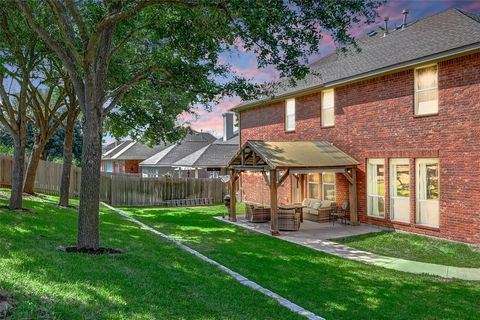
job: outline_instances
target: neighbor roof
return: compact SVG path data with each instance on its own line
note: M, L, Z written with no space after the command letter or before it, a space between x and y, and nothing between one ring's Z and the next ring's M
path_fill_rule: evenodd
M102 160L143 160L157 153L161 150L165 149L169 145L163 144L153 147L149 147L138 142L127 140L125 141L119 142L117 146L106 151L102 156Z
M298 168L320 168L354 166L359 164L359 162L332 144L326 141L305 141L283 142L273 142L252 140L246 142L242 148L229 162L229 166L241 165L241 151L253 151L259 157L272 169L281 168L279 169Z
M383 38L383 31L374 36L364 36L356 41L361 51L357 52L353 47L348 48L347 53L335 52L310 65L311 72L304 80L298 81L295 87L285 85L277 89L273 97L266 97L256 100L244 101L232 110L240 111L257 106L272 100L314 90L323 87L329 87L402 68L475 50L480 49L480 17L458 9L450 9L408 25L404 30L391 31L387 36Z
M186 137L183 141L175 144L165 149L145 160L140 163L140 166L157 166L164 167L173 166L174 163L183 158L189 155L210 144L217 139L209 133L199 132L194 132L186 136Z
M228 140L219 139L212 143L181 159L174 163L175 166L203 168L213 168L226 167L229 161L236 153L239 149L239 137L237 133L235 136Z

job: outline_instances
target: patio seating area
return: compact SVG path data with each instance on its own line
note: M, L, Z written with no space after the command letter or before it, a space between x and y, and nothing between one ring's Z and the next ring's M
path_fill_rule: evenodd
M292 242L301 243L314 243L320 240L329 240L382 231L386 229L364 224L358 226L354 226L337 223L333 224L328 222L320 223L307 220L304 220L297 231L289 231L285 230L281 231L281 238L296 239ZM262 223L253 223L247 220L245 216L238 215L236 223L225 219L225 221L241 227L267 235L271 235L270 223L266 222ZM279 214L279 224L281 219Z

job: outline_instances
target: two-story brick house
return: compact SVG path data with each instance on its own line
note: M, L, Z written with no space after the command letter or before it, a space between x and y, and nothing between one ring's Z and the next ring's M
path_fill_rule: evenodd
M360 52L351 51L347 54L335 53L319 60L311 68L322 76L311 75L293 87L287 87L276 92L275 97L243 102L233 109L239 118L241 146L248 141L327 141L359 162L356 168L356 208L360 222L471 243L480 243L480 18L467 12L451 9L384 34L372 33L358 40ZM302 182L306 198L333 199L340 205L349 198L349 182L344 174L326 171L303 174L303 179L291 176L278 187L278 202L283 203L302 202L298 182ZM241 196L244 201L268 202L268 187L261 175L241 173Z

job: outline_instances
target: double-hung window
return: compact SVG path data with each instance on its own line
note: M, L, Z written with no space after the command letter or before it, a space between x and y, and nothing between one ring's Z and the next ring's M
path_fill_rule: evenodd
M390 180L390 211L391 219L397 221L406 222L410 222L410 168L409 159L390 159L390 166L389 174Z
M318 174L308 174L307 176L308 198L321 199L320 188L320 175Z
M435 227L439 226L439 168L439 163L438 159L416 159L416 200L417 204L416 209L416 223Z
M415 69L415 115L425 115L434 114L438 113L438 69L437 65L433 65Z
M291 98L293 99L287 99L285 103L285 131L294 131L295 129L295 98Z
M326 172L322 173L322 186L323 200L326 200L335 201L335 173L324 173Z
M380 217L384 217L385 211L385 180L384 159L369 159L367 163L367 207L369 216Z
M321 123L322 127L334 126L334 89L326 89L328 90L323 90L321 93Z

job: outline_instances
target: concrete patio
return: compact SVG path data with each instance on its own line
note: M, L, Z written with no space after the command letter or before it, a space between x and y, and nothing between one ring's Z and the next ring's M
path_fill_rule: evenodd
M446 278L453 278L467 280L480 281L480 268L466 268L440 265L384 256L356 249L334 242L334 239L375 232L379 232L386 229L369 225L361 225L357 226L343 225L339 223L320 223L304 220L300 227L300 231L281 231L278 239L294 243L343 258L399 271L420 274L426 274L438 276ZM245 216L237 216L237 222L232 222L227 218L215 217L215 219L266 235L271 236L270 223L253 223L246 221Z
M299 231L280 231L281 238L290 239L295 239L302 242L306 241L309 242L317 240L324 240L335 239L381 231L385 229L368 225L351 226L337 222L333 225L332 223L321 223L305 220L301 224ZM230 222L232 223L257 232L270 235L270 222L262 223L253 223L246 221L245 216L237 216L237 222Z

